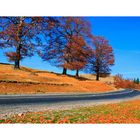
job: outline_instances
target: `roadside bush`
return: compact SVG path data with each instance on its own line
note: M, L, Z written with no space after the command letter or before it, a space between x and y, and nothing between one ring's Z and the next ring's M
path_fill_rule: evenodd
M128 79L124 79L122 75L119 74L115 76L114 79L114 84L116 88L125 88L134 89L138 88L137 85L138 84L135 84L132 80Z

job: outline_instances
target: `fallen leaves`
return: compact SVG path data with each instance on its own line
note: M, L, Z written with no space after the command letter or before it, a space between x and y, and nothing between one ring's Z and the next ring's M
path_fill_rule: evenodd
M55 111L35 112L28 112L24 114L20 115L18 115L18 114L6 119L0 119L0 123L36 123L47 124L58 123L56 124L73 123L79 124L82 123L87 124L106 123L140 123L140 100L134 100L136 101L132 101L121 103L112 104L95 106L88 107L84 107L77 109L65 110Z

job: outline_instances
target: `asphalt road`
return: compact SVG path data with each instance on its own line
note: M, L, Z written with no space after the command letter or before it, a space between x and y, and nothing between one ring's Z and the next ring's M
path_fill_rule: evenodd
M78 95L78 94L60 95L47 95L43 94L39 95L0 95L0 106L3 105L14 105L31 104L51 104L60 103L64 102L67 103L73 102L72 103L79 101L89 101L98 102L108 100L110 101L118 99L125 99L135 97L140 95L140 91L134 90L125 90L121 91L113 92L98 94L84 94Z

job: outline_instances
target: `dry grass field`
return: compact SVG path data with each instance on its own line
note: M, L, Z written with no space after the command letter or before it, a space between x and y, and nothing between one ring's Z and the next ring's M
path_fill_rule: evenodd
M114 83L114 77L113 76L110 76L106 77L100 77L100 81L105 83L112 84ZM90 80L95 80L96 78L97 77L93 74L81 74L80 76L84 78L86 78Z
M13 69L13 65L5 64L0 64L0 94L15 94L20 93L18 94L27 93L47 93L54 92L52 93L63 92L69 92L67 93L74 92L94 92L96 93L110 91L116 90L113 85L114 84L110 84L113 82L113 78L112 77L106 78L101 78L101 81L95 81L95 76L89 75L81 75L79 79L76 78L72 76L67 76L50 72L32 69L24 67L20 67L22 68L19 70L15 70Z

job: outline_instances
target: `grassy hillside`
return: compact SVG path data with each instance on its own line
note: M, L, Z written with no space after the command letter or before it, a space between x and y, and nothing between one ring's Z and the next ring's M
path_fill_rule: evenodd
M114 83L114 77L113 76L110 76L106 77L100 77L100 81L106 83L111 83L109 84ZM86 78L90 80L95 80L96 78L97 77L93 74L83 74L79 76L82 76L80 77Z
M110 81L109 77L108 80L109 83L107 85L107 77L105 81L103 80L106 78L102 78L101 81L95 81L93 77L88 75L87 77L84 75L79 78L81 79L76 79L75 77L69 76L65 76L60 74L52 73L45 71L37 70L24 67L21 67L21 70L15 70L13 69L13 65L4 64L0 64L0 93L3 94L8 94L13 93L11 94L22 93L37 93L62 92L95 92L97 93L102 92L115 90L114 86L110 84L109 85Z

